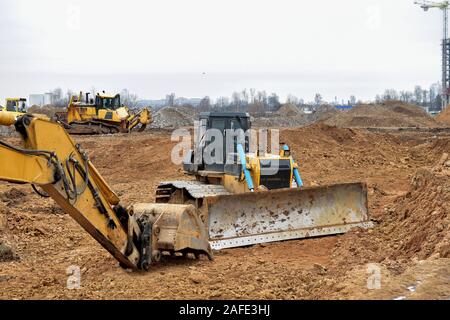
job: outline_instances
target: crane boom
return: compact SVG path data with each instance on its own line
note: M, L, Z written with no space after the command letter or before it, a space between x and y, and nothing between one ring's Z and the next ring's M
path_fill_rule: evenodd
M450 40L448 36L448 10L450 6L450 2L448 1L436 2L423 0L425 1L415 1L414 3L420 6L425 11L427 11L434 8L442 10L443 14L443 23L442 58L442 90L441 94L442 98L442 109L445 109L449 103L450 91Z

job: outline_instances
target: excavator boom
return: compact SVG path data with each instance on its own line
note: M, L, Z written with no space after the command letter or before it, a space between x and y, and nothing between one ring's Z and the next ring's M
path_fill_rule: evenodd
M24 141L25 148L13 146L0 140L0 180L16 183L29 183L40 187L96 240L119 261L123 267L135 269L148 269L150 263L158 261L162 251L173 253L180 251L184 253L206 254L211 258L212 252L204 232L205 228L199 219L194 208L190 206L144 204L131 206L131 209L125 209L119 203L119 198L100 175L80 146L73 141L61 125L48 120L36 118L28 114L18 118L9 114L0 114L0 125L14 125ZM144 211L137 209L144 207ZM164 241L160 238L164 235Z
M76 145L62 127L55 123L48 121L31 117L27 115L14 122L12 118L4 119L3 124L9 125L13 121L25 141L26 149L17 148L4 143L0 144L0 157L2 164L0 168L0 180L38 185L50 196L122 264L130 268L137 268L139 255L137 248L133 245L131 249L132 253L126 255L128 243L128 234L113 210L113 205L118 205L118 198L100 176L78 145Z

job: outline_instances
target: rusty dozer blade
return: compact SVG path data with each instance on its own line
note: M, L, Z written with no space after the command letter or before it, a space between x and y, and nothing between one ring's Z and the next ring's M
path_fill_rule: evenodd
M278 241L344 233L355 227L371 228L373 222L369 221L367 202L367 186L362 183L352 183L310 188L297 188L218 196L205 198L206 202L203 208L209 230L209 237L212 248L216 250Z
M143 231L146 224L150 226L151 232L150 250L153 262L159 261L162 252L167 252L172 254L179 252L184 254L191 253L196 255L203 254L207 255L210 260L213 257L212 250L208 240L208 235L206 227L200 218L197 209L191 205L165 204L151 204L144 203L140 204L135 204L128 209L130 213Z

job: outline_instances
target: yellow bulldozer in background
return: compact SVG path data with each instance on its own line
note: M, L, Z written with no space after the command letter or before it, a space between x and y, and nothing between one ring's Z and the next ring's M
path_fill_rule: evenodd
M6 103L4 107L0 107L0 111L12 113L16 116L19 116L25 114L27 110L27 108L26 104L27 100L24 98L6 98Z
M63 124L66 130L71 134L103 134L128 133L137 128L139 132L143 131L152 121L151 114L147 108L144 108L137 113L133 112L129 107L122 105L119 94L111 95L104 93L97 93L94 99L89 97L89 92L84 95L81 91L79 96L72 96L66 112L61 112L56 114L57 121Z
M11 115L16 118L17 118L26 114L27 112L27 99L23 98L6 98L6 103L4 107L0 107L0 113L2 114ZM33 113L34 116L38 118L45 119L49 119L46 115L42 114Z

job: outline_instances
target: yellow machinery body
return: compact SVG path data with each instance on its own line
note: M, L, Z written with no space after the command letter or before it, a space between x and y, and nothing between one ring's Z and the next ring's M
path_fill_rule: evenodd
M120 95L97 94L94 99L89 99L89 94L84 97L81 91L79 96L72 96L66 113L58 115L59 121L63 123L66 129L72 134L90 134L113 133L127 133L139 127L139 131L143 131L152 121L151 114L149 110L145 108L136 113L131 111L128 107L121 104Z
M0 109L0 112L7 112L17 117L26 113L26 99L24 98L6 98L6 103L4 107Z

